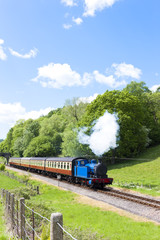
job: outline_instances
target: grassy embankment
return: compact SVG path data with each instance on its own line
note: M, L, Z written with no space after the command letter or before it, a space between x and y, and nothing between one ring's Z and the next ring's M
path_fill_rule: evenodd
M132 239L136 240L159 239L160 231L160 227L150 222L137 222L129 218L120 216L113 212L108 211L104 211L97 207L92 207L88 205L84 204L80 204L77 200L77 195L68 191L62 191L55 187L38 182L38 185L40 185L40 195L33 196L31 199L26 200L26 204L30 207L34 207L34 210L49 218L52 212L61 212L63 215L65 228L75 237L79 240L83 239L84 240L97 240L101 239L110 240L110 239L115 240L128 240ZM0 188L12 189L17 186L22 184L17 183L15 184L16 181L0 174ZM32 180L31 183L37 185L37 181ZM18 193L20 188L15 191ZM65 239L71 239L66 237ZM43 238L47 240L49 238Z
M9 189L7 190L12 189L13 189L20 186L21 184L19 182L12 179L12 180L7 177L0 174L0 189L2 188ZM10 238L8 233L6 231L6 227L4 219L4 207L0 201L0 240L8 240Z
M139 157L140 160L128 160L118 164L110 166L109 167L108 175L114 178L114 182L113 185L116 186L119 181L119 186L132 189L138 191L142 193L149 194L155 196L160 196L160 146L156 146L147 150L145 153L140 156ZM138 187L134 186L134 183L136 186L138 182Z

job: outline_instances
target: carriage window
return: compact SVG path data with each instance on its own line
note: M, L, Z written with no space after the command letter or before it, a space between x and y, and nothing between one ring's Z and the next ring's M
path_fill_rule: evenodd
M67 163L67 169L69 169L69 163Z
M60 168L60 163L58 163L58 168Z
M63 163L61 161L61 169L63 169Z
M64 163L64 169L66 169L66 163Z

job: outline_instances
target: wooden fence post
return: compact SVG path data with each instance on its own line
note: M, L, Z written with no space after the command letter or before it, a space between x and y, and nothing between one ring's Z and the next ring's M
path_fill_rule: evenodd
M5 204L6 214L8 214L8 191L6 189L6 199Z
M16 200L16 207L17 215L16 213L17 223L17 234L19 237L19 213L18 215L19 209L18 204L18 200Z
M25 205L24 207L25 200L26 199L22 198L20 200L20 238L23 240L25 239Z
M51 216L50 234L50 240L63 240L63 231L59 225L57 224L60 224L63 228L63 217L61 213L52 213Z
M37 195L39 195L39 186L37 186Z
M11 207L11 223L12 231L14 228L14 212L15 206L14 205L15 203L14 198L14 194L11 194L11 205L10 203Z
M8 192L8 213L10 216L11 210L11 204L10 206L11 200L11 194L12 193Z
M4 202L4 189L1 189L1 194L2 202Z

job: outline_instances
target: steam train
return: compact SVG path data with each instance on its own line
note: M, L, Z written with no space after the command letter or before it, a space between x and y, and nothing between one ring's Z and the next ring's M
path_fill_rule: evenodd
M100 161L99 160L98 164L96 160L89 160L85 158L79 158L63 157L61 158L57 157L43 158L39 157L23 158L17 158L11 157L9 160L9 164L10 166L43 174L55 177L60 180L63 179L67 180L69 182L78 183L82 185L86 185L92 187L99 187L103 188L104 186L108 184L112 184L114 178L110 178L106 175L107 171L107 167Z

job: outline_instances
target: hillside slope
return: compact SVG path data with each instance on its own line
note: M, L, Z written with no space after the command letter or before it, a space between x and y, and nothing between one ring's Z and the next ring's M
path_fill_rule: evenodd
M160 196L160 144L159 146L153 147L149 149L135 160L134 159L130 159L126 160L121 163L115 165L109 166L108 176L109 174L109 176L114 178L114 186L126 187L140 192L156 196Z

